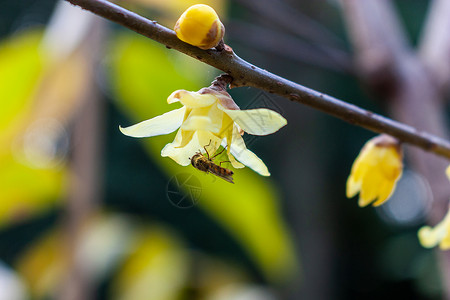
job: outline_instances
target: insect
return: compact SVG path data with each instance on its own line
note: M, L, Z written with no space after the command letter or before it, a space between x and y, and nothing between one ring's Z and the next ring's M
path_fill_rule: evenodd
M191 159L191 163L193 167L201 171L215 175L220 178L226 181L234 184L232 176L234 172L226 168L220 166L214 163L213 160L216 156L222 153L226 149L224 148L223 150L212 157L210 157L208 152L206 148L209 144L203 147L205 150L207 156L203 155L201 152L197 152Z

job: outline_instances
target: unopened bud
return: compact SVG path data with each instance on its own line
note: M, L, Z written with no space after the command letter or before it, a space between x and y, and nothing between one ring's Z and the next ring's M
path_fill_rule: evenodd
M176 24L174 29L178 38L187 43L198 47L205 50L212 48L217 46L224 36L225 29L214 9L207 5L202 4L198 4L190 7L181 15Z

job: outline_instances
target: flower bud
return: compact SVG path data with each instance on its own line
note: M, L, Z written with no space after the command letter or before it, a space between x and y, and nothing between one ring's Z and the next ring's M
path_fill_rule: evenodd
M222 39L224 35L225 29L214 9L207 5L202 4L198 4L190 7L185 11L177 21L174 29L178 38L185 42L205 50L216 47Z
M373 202L374 207L380 205L388 199L394 191L396 184L402 173L403 167L402 158L403 156L399 141L393 137L383 134L368 141L359 154L352 167L351 173L347 181L347 197L350 198L359 193L359 206L363 207Z

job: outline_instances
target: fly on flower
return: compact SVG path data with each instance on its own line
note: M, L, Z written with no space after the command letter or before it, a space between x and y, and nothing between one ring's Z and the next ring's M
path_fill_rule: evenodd
M262 176L271 176L264 162L251 151L247 149L242 136L244 132L255 135L267 135L275 132L287 124L286 119L276 112L265 108L245 110L240 110L226 90L226 83L218 78L210 87L204 88L195 93L184 90L179 90L172 93L167 100L169 104L180 102L183 106L159 116L125 128L119 127L123 134L133 137L149 137L167 134L179 129L173 142L166 145L161 152L161 156L171 158L180 165L185 166L191 164L191 160L197 152L210 142L211 144L208 150L213 156L221 145L226 145L228 159L234 168L242 168L246 165Z
M212 174L230 183L234 183L232 176L234 174L231 170L222 167L214 163L213 159L222 153L226 149L224 148L223 150L211 157L210 156L206 148L209 144L203 147L207 156L203 155L201 152L197 152L191 159L191 163L193 167L201 171Z

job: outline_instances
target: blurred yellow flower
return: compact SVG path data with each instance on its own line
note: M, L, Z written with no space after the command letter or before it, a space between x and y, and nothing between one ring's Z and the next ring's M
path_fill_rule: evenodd
M347 181L346 195L349 199L359 193L359 206L363 207L373 202L373 206L378 206L385 202L394 191L396 184L402 173L403 165L402 160L403 154L398 140L388 135L380 135L368 141L363 148L352 166L351 173Z
M418 232L418 236L419 240L423 247L431 248L439 244L441 250L445 250L450 249L450 210L449 210L443 220L438 224L434 227L427 226L423 226Z
M198 152L204 152L205 145L210 155L215 153L221 144L226 145L228 158L234 168L243 168L244 164L263 176L271 176L263 161L247 148L242 137L243 131L255 135L267 135L275 132L287 124L287 120L274 111L267 109L240 110L229 94L222 89L212 86L196 92L191 92L184 90L175 91L167 99L168 103L180 102L183 107L126 128L119 127L123 134L133 137L148 137L166 134L170 133L180 128L173 142L166 145L160 154L164 157L169 157L182 166L188 166L191 162L190 158Z
M419 240L423 247L430 248L434 247L439 244L441 250L445 250L450 249L450 208L443 220L433 228L429 226L423 226L418 232L418 236ZM446 170L446 174L450 181L450 165Z
M207 5L203 4L198 4L190 7L182 14L176 23L174 29L178 38L185 42L205 50L217 46L224 36L225 29L214 9Z

